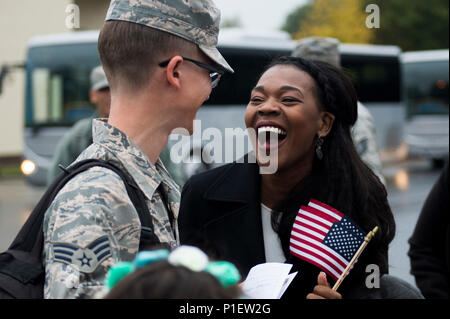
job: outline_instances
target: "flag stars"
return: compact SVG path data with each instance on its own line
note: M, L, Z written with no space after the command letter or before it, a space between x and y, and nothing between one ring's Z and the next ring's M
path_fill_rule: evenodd
M343 218L340 223L334 223L323 242L323 243L331 248L337 252L346 259L350 260L357 250L361 244L364 236L356 226L352 224L349 220L344 217Z

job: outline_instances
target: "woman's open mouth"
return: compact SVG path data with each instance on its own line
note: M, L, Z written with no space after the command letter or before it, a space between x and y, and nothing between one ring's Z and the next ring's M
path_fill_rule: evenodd
M287 131L277 124L275 123L259 123L257 126L257 132L258 148L268 153L271 151L278 149L283 145L286 140L287 135Z

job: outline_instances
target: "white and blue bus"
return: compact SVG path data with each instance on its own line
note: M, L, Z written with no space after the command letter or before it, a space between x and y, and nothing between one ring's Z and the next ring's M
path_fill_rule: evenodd
M431 160L435 167L442 166L449 153L449 49L445 50L438 50L407 52L402 54L402 67L404 90L404 97L406 104L406 111L405 140L408 146L408 152L409 156L419 156L423 158Z
M42 185L46 183L46 177L56 145L64 133L79 119L90 116L94 111L94 107L89 101L89 75L92 68L100 63L97 51L98 30L63 34L38 36L31 39L28 46L26 65L26 90L24 140L24 166L28 181L34 184ZM272 34L257 35L234 29L222 29L219 38L219 50L234 69L236 73L224 75L218 88L213 90L210 98L198 112L197 119L201 120L202 129L215 127L223 131L227 128L245 128L244 114L251 90L264 67L276 56L289 55L296 45L285 32L276 32ZM378 141L381 150L399 147L403 138L403 127L405 112L401 98L400 49L395 46L341 44L342 64L353 80L360 100L368 107L374 117ZM212 166L200 160L191 165L184 165L187 176ZM194 149L203 147L202 141L196 140L194 131L188 156L198 154ZM231 161L244 154L235 153Z

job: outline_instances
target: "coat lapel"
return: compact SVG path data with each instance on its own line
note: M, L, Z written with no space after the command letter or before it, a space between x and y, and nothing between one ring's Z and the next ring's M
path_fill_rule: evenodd
M265 262L265 258L261 216L260 203L260 177L257 163L234 163L211 185L204 194L204 199L207 200L214 209L214 215L205 226L205 230L209 238L213 239L217 246L223 248L223 255L238 266L243 275L247 275L250 268L257 264Z

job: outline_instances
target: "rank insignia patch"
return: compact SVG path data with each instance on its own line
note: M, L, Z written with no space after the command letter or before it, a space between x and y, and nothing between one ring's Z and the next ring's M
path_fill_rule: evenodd
M65 243L52 243L54 259L56 261L76 266L80 272L87 273L92 273L102 261L111 256L111 250L108 237L105 235L95 240L84 248L73 244Z

